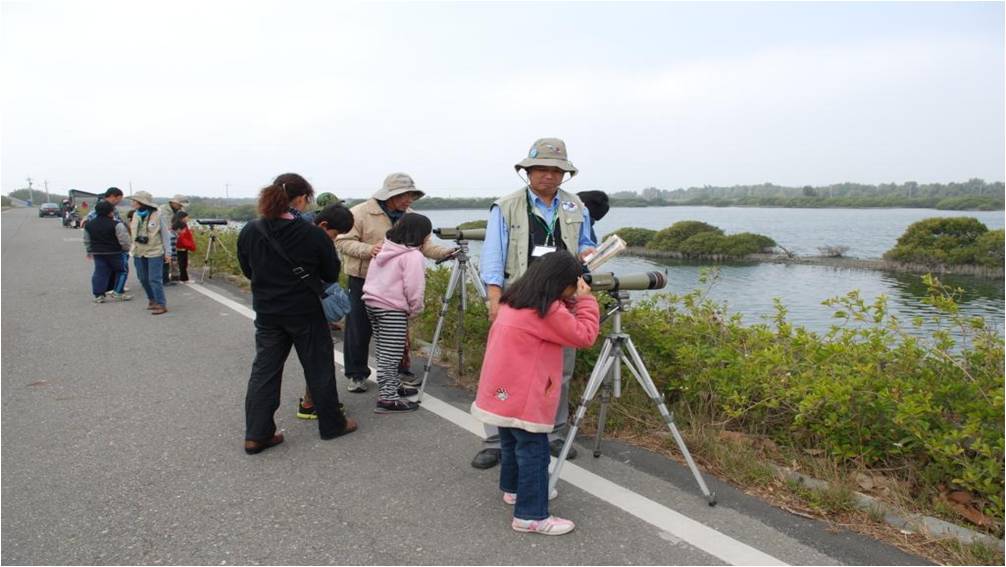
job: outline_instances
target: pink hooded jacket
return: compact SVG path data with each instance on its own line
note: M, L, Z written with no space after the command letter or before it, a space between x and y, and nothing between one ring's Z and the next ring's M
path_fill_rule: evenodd
M371 308L404 311L411 317L423 311L425 284L425 260L420 248L409 247L386 240L377 256L371 261L363 288L363 301Z
M472 416L491 425L523 429L530 432L550 432L553 428L561 388L563 364L562 347L567 346L582 348L591 346L599 334L599 305L592 295L576 297L575 309L571 310L559 299L551 305L546 316L542 319L535 309L515 309L503 304L490 330L476 398L471 407Z

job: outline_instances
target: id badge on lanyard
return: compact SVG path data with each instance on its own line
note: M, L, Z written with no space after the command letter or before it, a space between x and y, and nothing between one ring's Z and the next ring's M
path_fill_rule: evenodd
M537 245L533 248L531 256L536 258L540 257L548 253L554 252L558 249L554 246L549 246Z

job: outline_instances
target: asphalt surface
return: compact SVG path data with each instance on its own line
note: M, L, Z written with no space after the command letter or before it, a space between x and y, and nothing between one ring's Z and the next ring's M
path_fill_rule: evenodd
M509 528L511 509L500 501L497 469L478 471L468 465L482 441L468 430L428 409L405 415L374 415L375 386L363 395L345 392L345 379L339 373L340 395L350 414L360 421L359 432L331 441L319 440L316 424L293 416L305 382L295 355L288 363L278 426L286 431L286 443L254 457L242 452L244 393L253 353L253 322L242 313L186 285L167 288L169 314L151 317L140 285L130 273L133 302L96 305L89 298L91 264L85 260L79 231L62 228L57 219L37 218L36 210L13 209L0 216L2 364L2 564L724 564L715 542L692 540L683 522L631 513L579 485L563 482L551 511L578 523L575 532L558 538L516 533ZM583 445L574 464L652 502L660 510L670 509L785 564L918 564L924 561L883 544L772 508L706 475L720 505L708 508L686 468L663 457L610 441L602 458L592 459ZM467 411L471 395L449 386L438 371L427 392L443 405ZM224 285L207 288L248 308L251 297Z

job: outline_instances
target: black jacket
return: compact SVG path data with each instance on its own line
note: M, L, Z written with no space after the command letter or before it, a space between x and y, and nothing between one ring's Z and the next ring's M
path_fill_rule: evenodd
M323 230L303 220L259 220L247 223L239 235L237 247L239 261L242 271L251 281L253 308L256 313L274 315L294 315L323 314L319 297L294 275L290 263L281 258L253 224L263 223L273 240L278 243L290 259L306 270L314 281L337 281L340 264L332 241Z

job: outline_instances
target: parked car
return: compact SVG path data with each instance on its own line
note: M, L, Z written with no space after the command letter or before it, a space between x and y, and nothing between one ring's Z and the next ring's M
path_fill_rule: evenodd
M39 218L49 216L56 217L60 217L60 208L58 204L54 203L43 203L39 209L38 214Z

